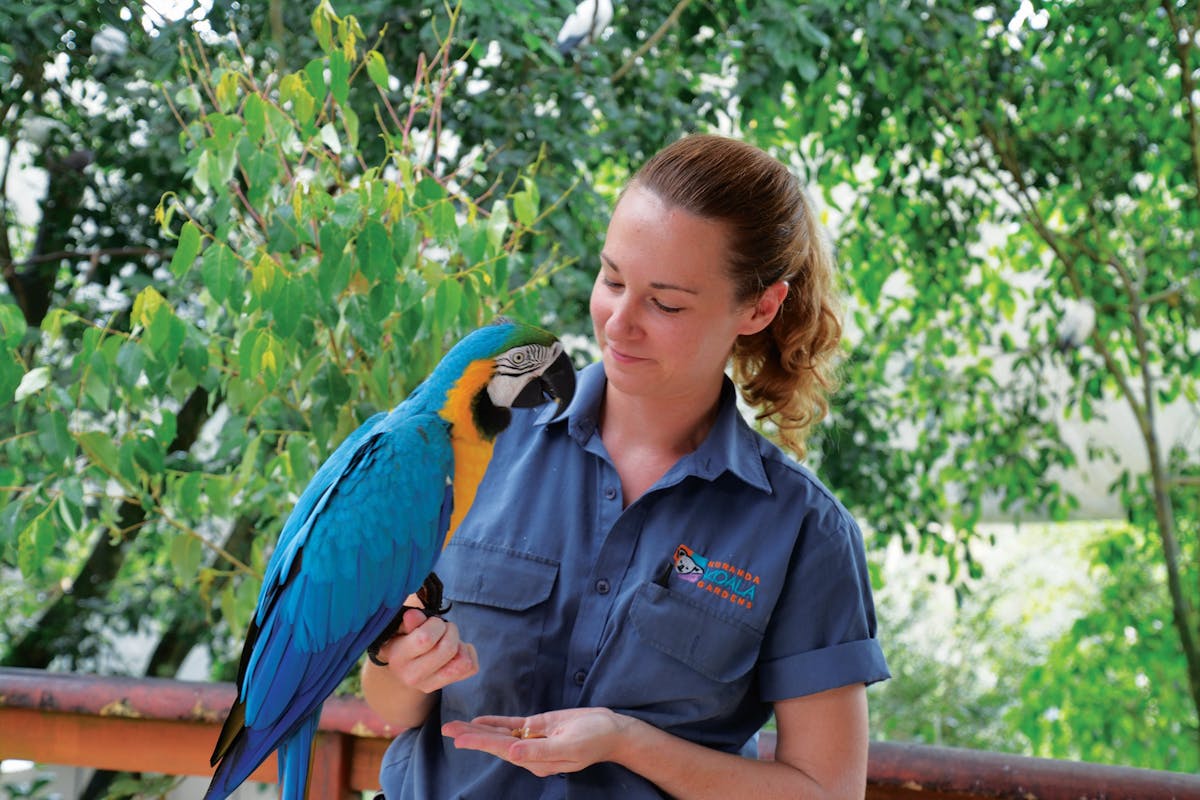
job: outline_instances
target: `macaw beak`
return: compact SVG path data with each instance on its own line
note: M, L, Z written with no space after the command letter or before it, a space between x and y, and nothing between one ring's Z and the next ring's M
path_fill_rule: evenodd
M521 408L532 408L551 400L556 401L558 409L556 417L564 411L573 398L575 387L575 372L570 359L565 352L560 352L556 359L535 379L529 382L514 399L511 406Z

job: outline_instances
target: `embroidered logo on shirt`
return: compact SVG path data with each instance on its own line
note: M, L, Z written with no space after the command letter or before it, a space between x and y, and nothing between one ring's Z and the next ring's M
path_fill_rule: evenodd
M684 543L676 549L674 556L674 571L683 580L693 583L699 588L712 593L737 605L748 609L752 607L761 578L740 567L724 562L711 560L697 553Z

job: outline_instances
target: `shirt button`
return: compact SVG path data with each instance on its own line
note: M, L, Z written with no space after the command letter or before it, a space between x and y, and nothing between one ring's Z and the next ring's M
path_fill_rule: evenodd
M610 486L605 489L604 493L605 497L609 500L615 499L617 495L617 491L614 487Z
M611 587L609 581L605 579L598 579L595 584L595 590L602 595L609 593Z
M573 678L576 685L581 686L584 684L587 674L585 670L579 670L574 674Z

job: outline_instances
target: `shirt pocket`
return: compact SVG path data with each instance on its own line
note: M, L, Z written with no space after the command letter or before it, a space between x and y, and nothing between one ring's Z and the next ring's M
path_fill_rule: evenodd
M438 561L436 571L446 584L446 593L454 601L486 606L505 611L525 611L547 600L553 588L558 572L558 562L542 557L483 542L452 540Z
M442 691L444 718L470 718L481 714L520 715L531 713L533 687L537 686L535 671L545 626L546 610L558 576L558 562L549 559L489 543L454 538L442 554L435 568L445 585L446 599L453 604L446 618L458 625L463 642L475 645L480 663L479 673L468 680L452 684Z
M695 740L717 742L727 735L731 720L741 720L748 702L757 703L756 666L764 635L749 626L720 615L699 603L653 583L639 587L630 605L625 622L603 648L594 671L595 685L587 702L627 711L664 729L676 731Z
M751 627L718 615L706 608L656 584L646 584L639 589L630 607L629 619L638 636L655 649L679 661L705 678L722 683L734 682L751 671L757 660L763 636Z

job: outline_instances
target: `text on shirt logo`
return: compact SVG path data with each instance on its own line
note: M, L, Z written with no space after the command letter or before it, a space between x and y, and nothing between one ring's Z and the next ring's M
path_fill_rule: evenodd
M674 556L674 570L683 580L693 583L699 588L725 599L738 606L748 609L752 607L761 578L742 568L726 562L711 560L697 553L685 544L680 544L676 550Z

